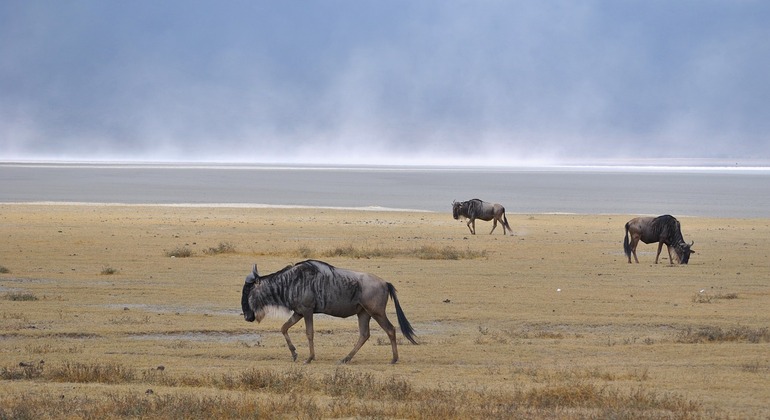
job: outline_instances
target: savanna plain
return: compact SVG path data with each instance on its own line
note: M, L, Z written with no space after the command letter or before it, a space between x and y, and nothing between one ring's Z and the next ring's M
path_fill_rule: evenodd
M0 418L698 418L770 418L770 220L679 217L684 237L696 250L688 265L669 264L665 246L659 264L654 264L656 245L639 245L640 264L628 264L622 249L625 222L636 215L507 214L515 235L488 234L492 223L477 222L477 235L470 235L464 223L444 213L291 208L4 204L0 212ZM289 315L277 312L258 324L245 322L239 308L243 281L255 262L263 275L305 259L320 259L336 266L373 273L394 284L405 313L417 333L418 345L411 344L398 332L400 361L393 365L387 335L372 321L372 336L349 364L338 365L358 338L357 320L317 316L315 322L316 361L307 365L292 360L279 329ZM303 321L290 330L301 361L308 355ZM388 305L388 317L397 324L392 300Z

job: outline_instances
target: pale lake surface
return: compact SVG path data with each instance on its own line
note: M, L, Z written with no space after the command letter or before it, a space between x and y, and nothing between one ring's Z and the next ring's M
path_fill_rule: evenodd
M770 168L689 167L685 168L589 167L501 168L385 167L348 167L200 164L138 164L0 163L0 203L62 203L253 206L293 206L371 209L406 209L451 213L451 202L478 198L503 204L508 213L531 214L544 213L671 215L745 218L770 216Z

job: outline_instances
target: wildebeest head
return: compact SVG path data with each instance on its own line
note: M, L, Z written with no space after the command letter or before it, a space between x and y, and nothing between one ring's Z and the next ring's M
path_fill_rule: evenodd
M260 308L255 312L249 301L249 297L254 288L261 286L256 264L253 267L253 271L246 277L242 293L242 309L245 320L249 322L255 321L259 322L264 318L265 314L264 309Z
M691 241L691 243L687 244L683 242L674 248L679 259L680 264L688 264L689 259L691 254L696 252L690 248L694 245L694 241Z
M452 205L453 209L453 218L458 220L462 212L462 207L463 203L461 202L453 201Z

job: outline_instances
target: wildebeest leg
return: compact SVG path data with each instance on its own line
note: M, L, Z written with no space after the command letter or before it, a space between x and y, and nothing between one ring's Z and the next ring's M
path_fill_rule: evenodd
M340 363L348 363L360 349L368 339L370 336L370 329L369 324L371 317L366 311L362 310L358 315L359 331L360 335L358 340L354 347L351 351L347 356L340 360Z
M475 219L470 219L467 223L467 225L471 234L475 235ZM471 225L473 225L472 229L471 226Z
M670 264L672 265L674 264L673 259L672 253L671 250L671 246L667 244L667 252L668 250Z
M494 231L496 227L498 222L497 217L493 217L493 225L491 230L489 234L491 235Z
M398 361L398 355L396 337L396 332L395 328L388 319L384 313L381 315L375 315L374 318L387 334L390 340L392 349L393 357L391 363L394 364Z
M293 360L296 361L297 357L296 349L291 340L288 334L288 330L300 320L304 317L300 314L295 312L283 325L281 328L281 331L287 343L289 349L292 355Z
M305 316L306 334L308 340L309 346L309 355L307 359L303 362L307 365L315 359L314 346L314 338L313 319L313 315L314 314L310 313Z
M658 245L657 256L656 254L655 264L659 264L658 263L659 256L662 250L663 242L659 242Z
M640 239L640 238L636 236L632 236L631 241L630 247L635 261L637 263L639 263L638 258L636 252L637 246ZM628 258L628 262L631 263L631 255L629 255Z

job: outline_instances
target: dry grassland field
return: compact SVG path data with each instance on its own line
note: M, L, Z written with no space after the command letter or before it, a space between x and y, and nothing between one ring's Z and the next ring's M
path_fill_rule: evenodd
M500 226L490 237L491 222L477 222L478 235L470 235L464 223L445 213L318 209L0 204L0 418L353 418L770 418L770 220L679 217L685 240L695 242L689 265L670 265L664 246L660 264L654 265L656 245L639 245L640 264L628 264L622 248L625 222L636 215L581 215L507 214L515 235L503 237ZM402 307L415 330L420 345L412 345L398 332L400 360L393 366L387 335L372 321L372 337L348 365L336 363L350 351L358 337L356 317L345 319L317 316L315 322L316 361L308 365L293 361L279 330L288 315L278 313L259 324L244 322L240 307L242 284L255 262L264 275L306 259L320 259L336 266L370 272L395 284ZM303 321L290 330L301 361L309 354ZM397 324L392 300L388 305L388 317Z

